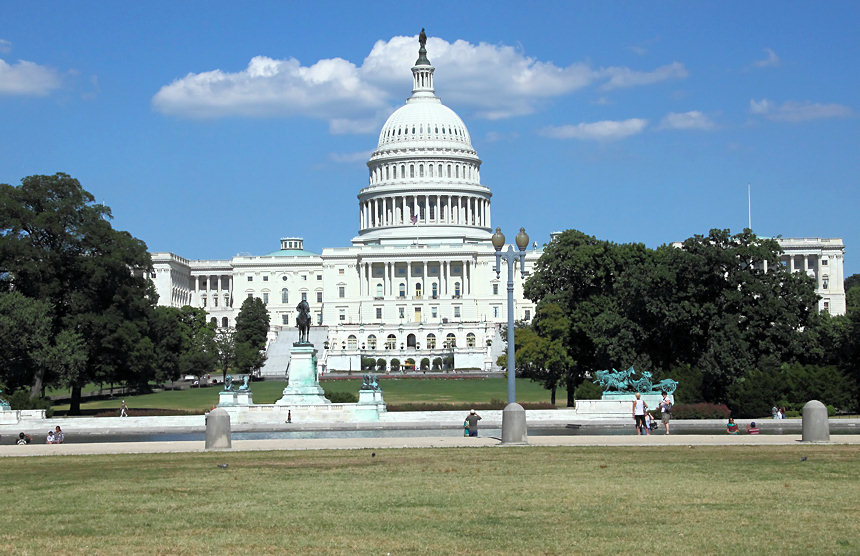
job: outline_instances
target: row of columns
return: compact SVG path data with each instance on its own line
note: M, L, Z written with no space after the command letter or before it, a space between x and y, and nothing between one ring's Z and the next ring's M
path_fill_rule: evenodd
M232 297L233 279L232 275L192 275L192 290L194 299L197 305L202 305L203 294L207 300L213 300L211 304L207 301L207 306L212 307L218 306L219 302L219 297L223 297L224 306L231 306L232 302ZM205 277L205 289L200 290L203 283ZM223 286L226 278L226 288ZM215 286L213 289L213 281Z
M371 169L369 179L371 185L385 181L424 178L448 179L465 180L476 183L480 182L479 170L476 164L456 163L441 163L435 164L431 162L427 164L421 163L400 163L380 164Z
M436 276L428 276L428 269L429 263L423 261L414 263L421 266L421 275L412 277L413 261L406 262L406 276L395 275L399 263L391 262L376 263L366 262L359 264L360 278L360 294L364 297L373 297L377 296L376 284L381 281L383 288L383 296L400 296L399 283L405 283L405 297L411 297L417 295L414 289L415 283L421 283L421 297L432 297L432 279L438 279L438 296L456 295L455 281L460 278L460 297L471 294L472 263L470 260L440 261L432 264L438 265L439 271ZM383 276L373 276L373 267L383 265ZM452 263L460 263L460 273L456 275L451 274ZM395 291L395 283L399 285Z
M451 224L483 227L487 228L491 227L490 214L490 201L486 198L475 196L436 195L405 195L374 198L360 203L360 215L361 229L390 226L413 224L412 217L416 217L415 224Z

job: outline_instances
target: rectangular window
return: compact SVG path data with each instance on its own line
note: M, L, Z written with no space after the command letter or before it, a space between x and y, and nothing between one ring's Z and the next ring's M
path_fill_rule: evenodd
M828 259L824 258L826 259L822 259L821 264L824 266L828 266Z
M285 325L289 325L289 318L288 314L282 314L282 324Z
M345 321L345 311L344 309L340 309L339 312L339 320L341 321Z
M317 281L321 281L322 279L322 275L320 274L321 275L316 275L316 279Z
M301 277L303 281L307 281L307 275L302 275L302 277Z
M253 299L254 297L253 293L248 293L247 295L248 299Z
M525 320L528 321L530 320L531 316L530 310L526 308L525 313Z
M307 292L302 292L301 295L303 301L307 301Z
M377 307L376 309L375 307L376 315L376 319L381 320L382 318L382 314L383 310L381 307Z
M493 290L493 295L498 295L499 293L499 285L494 283L492 286Z
M343 268L339 268L341 269L338 269L338 274L340 275L344 275L345 271Z
M345 286L339 286L338 288L339 298L345 298Z
M317 292L317 297L316 295L317 301L317 303L322 303L323 293L321 292Z
M460 318L461 315L460 308L459 306L455 306L454 309L454 317L456 318Z
M317 324L320 325L322 324L322 313L317 313Z
M264 304L268 304L269 298L269 294L265 292L261 295L263 295L263 302Z
M493 316L494 318L498 318L499 316L499 308L498 306L494 306L493 309Z
M405 308L401 307L398 308L399 312L399 318L401 318L401 319L405 317Z
M438 314L438 312L437 307L432 307L431 310L431 314L433 318L437 318Z
M268 275L264 275L263 277L263 281L266 282L269 280L269 276Z
M248 282L252 282L253 281L253 277L252 276L248 276L247 279Z

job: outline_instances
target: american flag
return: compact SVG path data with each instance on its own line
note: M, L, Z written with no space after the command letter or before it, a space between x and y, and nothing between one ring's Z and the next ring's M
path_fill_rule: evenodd
M417 222L418 220L418 218L417 214L413 214L411 217L411 221L414 226Z

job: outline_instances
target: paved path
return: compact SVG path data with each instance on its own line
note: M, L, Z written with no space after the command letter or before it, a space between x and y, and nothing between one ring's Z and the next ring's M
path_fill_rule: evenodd
M725 446L740 445L753 446L800 445L801 435L678 435L624 436L620 435L536 436L530 437L528 446L501 445L499 438L436 437L364 438L233 440L231 451L310 450L335 449L435 448L440 447L497 447L511 449L527 449L532 446L626 446L633 447L656 446ZM0 446L0 457L156 453L204 452L204 441L174 441L170 442L134 442L66 444L58 445L34 444L23 446L12 445ZM860 446L860 435L831 435L831 444Z

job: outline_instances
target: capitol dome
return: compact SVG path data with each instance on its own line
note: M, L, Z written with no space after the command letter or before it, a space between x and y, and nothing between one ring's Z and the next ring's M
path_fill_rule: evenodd
M360 220L359 235L352 239L355 245L386 244L435 244L488 242L491 236L489 188L480 183L480 160L472 146L468 129L460 117L436 96L433 80L434 67L430 64L425 46L426 38L422 32L418 59L413 67L413 91L406 103L391 114L381 129L377 146L368 160L369 184L359 192Z

